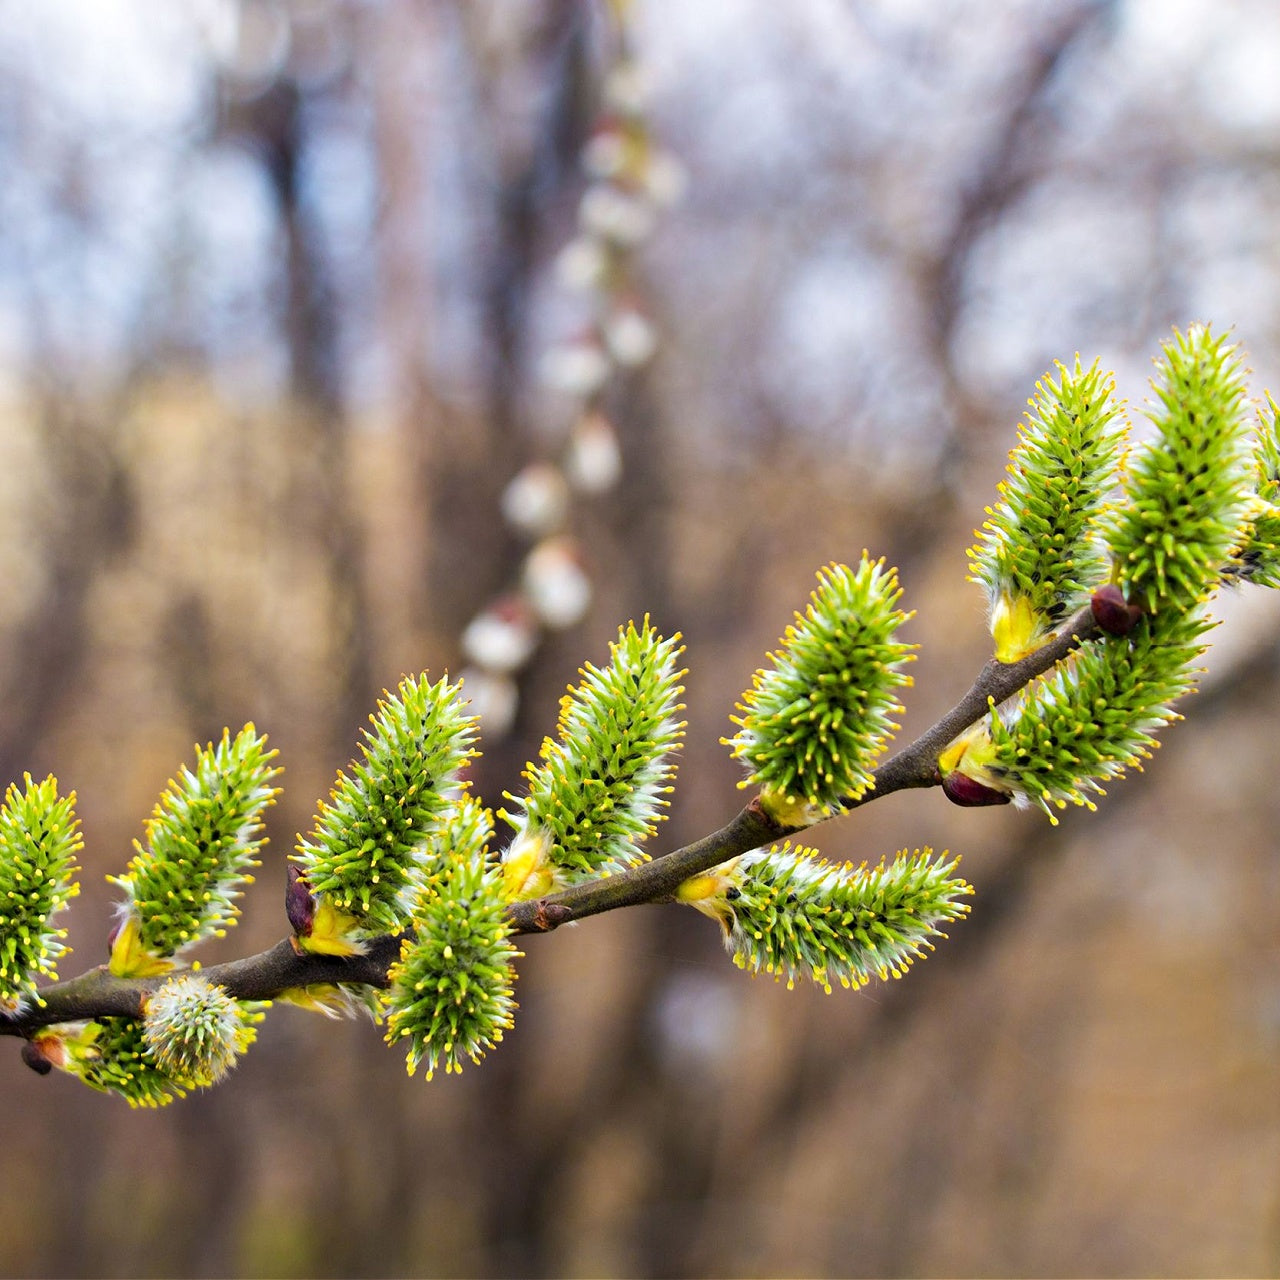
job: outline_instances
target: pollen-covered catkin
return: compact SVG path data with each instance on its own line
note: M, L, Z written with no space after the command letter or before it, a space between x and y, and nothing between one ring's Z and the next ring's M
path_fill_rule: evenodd
M859 798L871 784L874 763L897 727L892 717L901 711L897 692L912 683L904 668L913 657L914 646L896 641L896 631L911 615L895 608L902 594L895 571L864 555L857 569L833 564L819 573L819 581L804 615L797 614L766 669L757 672L751 689L744 693L733 721L739 730L724 741L749 772L741 786L759 786L763 806L777 821L796 828L838 812L843 800Z
M516 832L503 857L509 898L530 897L633 865L647 857L641 846L664 816L676 768L674 756L683 739L679 635L663 639L646 620L640 628L630 623L610 646L610 662L602 669L587 663L581 670L582 681L562 699L557 738L544 741L540 761L526 768L527 790L523 797L508 796L515 808L500 815Z
M1083 370L1078 355L1072 368L1059 364L1057 378L1048 373L1039 381L999 490L999 496L970 551L971 578L987 590L996 659L1014 663L1045 644L1061 621L1082 606L1107 573L1106 549L1100 538L1099 519L1117 483L1127 428L1110 378L1096 363Z
M192 945L221 933L236 920L241 889L250 882L263 843L262 815L278 793L271 783L280 771L271 764L277 753L266 748L266 739L248 724L233 740L226 731L218 745L197 749L194 768L184 768L161 796L124 875L108 877L126 892L120 921L113 938L110 967L118 977L141 976L168 971L175 957Z
M364 938L403 931L411 921L414 901L428 874L430 841L451 815L462 792L461 773L471 758L476 720L466 713L460 687L442 679L433 684L425 674L403 679L394 695L386 694L364 735L361 760L339 775L329 802L321 801L312 834L300 839L292 860L314 902L298 944L305 949L340 955L361 949Z
M75 796L59 797L55 778L51 776L36 784L28 773L21 788L10 784L0 810L0 1012L15 1013L36 997L36 976L56 976L56 961L65 953L64 934L52 921L80 888L74 879L76 857L82 846L78 821L74 812Z
M830 991L834 983L855 989L877 978L899 977L942 935L941 925L967 915L970 885L951 874L959 862L935 860L930 849L900 854L873 867L829 863L810 849L786 844L742 856L685 884L675 896L721 922L728 948L737 966L753 973L765 973L792 986L797 978L809 978Z

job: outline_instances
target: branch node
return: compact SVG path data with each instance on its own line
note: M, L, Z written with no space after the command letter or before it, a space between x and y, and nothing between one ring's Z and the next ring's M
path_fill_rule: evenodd
M25 1040L22 1046L21 1053L22 1060L28 1067L39 1075L47 1075L53 1070L53 1064L33 1041Z
M536 902L533 924L538 931L549 932L557 928L571 919L573 915L572 909L563 904L550 901L544 898Z

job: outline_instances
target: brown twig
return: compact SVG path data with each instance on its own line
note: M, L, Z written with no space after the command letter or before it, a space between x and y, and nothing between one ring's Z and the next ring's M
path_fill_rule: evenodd
M515 934L546 933L565 923L620 908L670 900L681 883L724 862L799 830L775 822L754 799L722 828L689 845L618 874L574 886L539 899L512 903L507 911ZM988 661L963 699L927 731L875 771L873 784L863 795L845 801L845 811L899 790L938 785L938 755L957 735L1098 633L1088 606L1072 617L1048 644L1016 664ZM330 984L386 987L389 968L399 955L401 938L388 936L371 940L364 955L343 958L299 953L288 938L258 955L200 969L201 974L239 1000L270 1000L293 988ZM0 1015L0 1035L27 1036L45 1026L115 1015L140 1016L149 993L163 984L166 978L121 979L101 967L40 990L40 1002L16 1016Z
M383 936L372 940L363 955L338 957L298 952L288 938L253 956L199 969L200 975L240 1000L270 1000L293 988L323 985L360 985L386 987L389 967L399 955L401 937ZM17 1016L0 1015L0 1035L28 1035L45 1026L109 1016L142 1016L148 995L166 982L168 975L127 979L114 976L102 965L71 979L50 985L39 992L42 1004L29 1007Z

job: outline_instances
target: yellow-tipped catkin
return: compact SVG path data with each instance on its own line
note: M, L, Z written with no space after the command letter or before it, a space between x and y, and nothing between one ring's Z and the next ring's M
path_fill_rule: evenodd
M739 731L724 741L749 772L742 786L758 786L764 808L776 821L791 827L805 826L839 810L843 800L860 797L872 783L873 765L897 726L891 718L901 710L897 692L912 682L903 669L913 657L913 646L896 641L897 628L911 616L895 608L901 594L895 571L864 556L857 569L835 564L822 571L807 609L788 629L768 668L757 672L752 688L744 693L734 721Z
M126 891L121 923L113 938L110 965L115 976L134 977L163 972L184 949L221 933L236 920L241 889L250 882L263 843L262 815L278 793L271 783L280 771L271 764L276 754L249 724L233 740L225 730L220 744L197 749L195 767L183 769L162 795L147 826L145 843L135 842L135 854L123 875L108 877Z
M959 861L937 861L929 850L901 854L874 867L829 863L810 850L786 844L740 857L686 883L675 896L720 922L734 963L751 973L765 973L792 986L797 978L809 978L830 991L834 983L855 989L877 978L898 977L942 935L941 925L967 915L970 885L951 875Z
M416 938L404 942L399 961L392 967L384 1004L387 1016L386 1041L391 1044L406 1042L410 1075L424 1062L428 1080L439 1067L448 1073L461 1071L464 1059L476 1062L502 1038L514 1019L514 961L520 954L511 940L500 869L475 855L457 859L443 872L437 885L422 896L415 917Z
M51 922L77 892L75 859L82 846L78 821L74 813L75 796L58 797L56 779L49 777L36 784L28 773L21 788L11 784L0 807L0 1012L15 1013L36 997L36 976L56 976L56 961L65 953L64 932Z
M1169 610L1184 613L1205 600L1239 541L1252 494L1243 358L1238 345L1198 324L1164 344L1153 384L1157 402L1151 413L1156 437L1131 453L1123 501L1117 507L1107 532L1117 579L1129 601L1152 613Z
M461 772L471 758L476 719L467 714L459 687L443 679L433 684L425 674L402 680L395 694L385 696L365 733L361 760L339 776L329 801L321 803L312 834L300 840L292 859L302 882L295 895L311 894L314 904L295 912L298 946L331 955L358 952L368 937L399 932L409 925L415 900L431 873L431 842L455 812L461 792Z
M1125 423L1114 397L1112 379L1095 364L1084 370L1077 355L1073 368L1058 364L1056 378L1048 372L1039 383L1009 462L996 506L987 509L987 518L970 553L971 579L986 587L996 659L1011 664L1037 650L1052 636L1057 625L1087 601L1093 589L1106 579L1107 566L1098 523L1117 481L1124 444Z
M627 625L610 647L610 662L602 669L587 663L581 671L582 681L563 698L557 738L545 740L539 762L526 768L527 792L523 797L509 796L516 808L501 815L517 832L503 859L507 869L507 891L510 897L534 897L574 882L608 873L644 861L643 845L665 813L675 771L674 755L683 740L679 635L663 639L646 620L641 626Z

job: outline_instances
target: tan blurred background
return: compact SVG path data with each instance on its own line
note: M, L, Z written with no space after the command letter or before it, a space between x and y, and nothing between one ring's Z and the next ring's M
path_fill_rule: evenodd
M1274 1275L1280 1267L1280 789L1274 784L1280 614L1263 595L1234 597L1210 678L1147 771L1054 829L1035 814L954 810L936 793L894 796L821 830L824 851L859 861L926 844L964 854L974 915L905 981L829 997L744 977L725 960L714 925L675 907L624 912L526 943L516 1030L480 1068L426 1084L368 1026L277 1010L228 1084L155 1113L0 1056L0 1269L9 1276ZM253 719L282 751L286 789L242 924L208 958L248 953L283 935L283 862L381 689L406 671L460 669L463 627L514 575L523 544L501 522L498 496L523 464L557 449L570 411L537 370L583 319L552 263L574 233L587 142L619 40L605 7L571 0L203 0L173 7L136 0L0 2L0 781L51 770L78 793L87 844L65 975L103 959L114 873L162 787L196 742ZM826 562L872 550L900 566L920 652L904 732L918 732L962 692L987 652L980 592L965 580L965 548L993 493L1026 398L1051 360L1100 356L1140 406L1151 355L1171 324L1236 325L1263 389L1280 365L1280 12L1267 0L941 0L635 0L626 37L648 78L647 126L684 168L684 194L635 253L631 285L660 342L653 361L610 379L603 402L623 445L619 487L573 505L594 597L582 622L547 638L523 673L513 734L491 746L476 783L494 806L554 724L556 700L582 660L600 661L617 623L644 613L687 638L689 742L664 850L719 826L742 802L721 737L735 700Z

